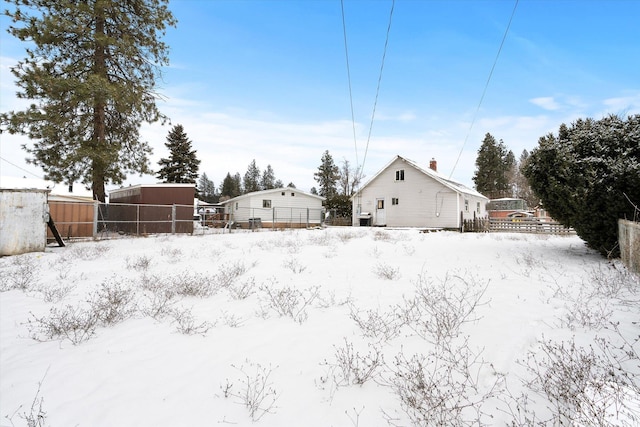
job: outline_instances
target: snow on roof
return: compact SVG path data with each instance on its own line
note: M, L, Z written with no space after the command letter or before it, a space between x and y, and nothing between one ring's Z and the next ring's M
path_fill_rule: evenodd
M424 174L431 177L437 181L457 192L487 199L488 201L488 198L477 191L468 187L463 184L448 178L430 168L425 169L417 165L417 163L409 159L407 159L397 154L391 161L362 186L358 192L364 188L376 178L392 164L398 159L403 161Z
M284 188L279 188L264 190L257 191L244 194L225 201L221 202L221 204L225 204L229 203L233 201L234 202L240 199L246 198L261 194L261 195L265 195L278 192L289 191L294 192L299 194L303 194L312 197L317 198L321 200L325 200L324 197L305 192L296 188L290 187L282 187Z
M85 198L92 198L93 194L91 190L86 188L81 184L74 184L71 192L68 185L47 180L35 178L24 178L9 176L0 176L0 188L11 189L46 189L50 190L50 195L55 196L71 196Z

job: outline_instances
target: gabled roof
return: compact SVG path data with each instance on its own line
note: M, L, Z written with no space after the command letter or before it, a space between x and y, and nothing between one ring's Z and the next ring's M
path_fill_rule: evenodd
M358 190L352 197L354 197L376 179L380 174L386 170L395 162L399 159L403 162L455 192L483 198L489 200L488 198L475 190L468 187L456 181L450 179L429 168L424 169L417 165L414 161L404 158L397 154L390 162L379 171Z
M259 195L269 195L273 193L280 193L284 191L293 192L304 195L324 201L326 199L320 196L305 192L301 190L295 188L289 187L280 188L264 190L247 193L225 201L220 204L227 204L231 202L235 202L242 199L248 198Z

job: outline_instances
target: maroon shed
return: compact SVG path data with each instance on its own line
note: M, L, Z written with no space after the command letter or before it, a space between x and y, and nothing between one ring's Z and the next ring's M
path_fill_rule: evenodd
M110 191L109 200L105 217L110 225L120 231L137 234L156 233L169 233L173 231L180 233L193 233L193 220L195 189L195 184L162 184L144 184L122 188Z

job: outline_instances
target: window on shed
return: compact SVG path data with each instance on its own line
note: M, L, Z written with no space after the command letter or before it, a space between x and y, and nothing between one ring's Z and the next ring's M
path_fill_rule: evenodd
M392 205L398 205L399 203L399 199L397 198L392 198Z
M263 201L262 205L263 203L263 208L271 208L271 200L263 200L262 203Z
M404 181L404 170L398 170L395 172L396 176L395 180L398 181Z
M480 202L477 202L477 206L476 209L477 213L481 213L481 206Z
M291 195L292 197L296 195L295 194L294 192L291 192Z
M281 196L285 196L285 192L283 192L285 191L281 192Z
M464 202L465 208L464 207L465 211L465 212L469 212L469 200L467 199L465 199L465 204Z
M235 209L237 210L239 205L237 201L235 204Z

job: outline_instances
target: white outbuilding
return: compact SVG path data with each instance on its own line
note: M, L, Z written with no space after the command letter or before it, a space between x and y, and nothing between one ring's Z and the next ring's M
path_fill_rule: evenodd
M221 202L231 223L242 228L301 228L321 225L324 218L323 197L308 193L295 188L288 187L252 192Z

